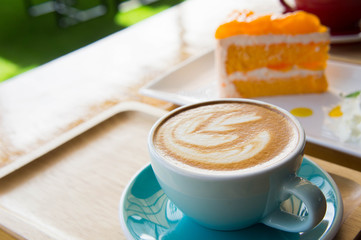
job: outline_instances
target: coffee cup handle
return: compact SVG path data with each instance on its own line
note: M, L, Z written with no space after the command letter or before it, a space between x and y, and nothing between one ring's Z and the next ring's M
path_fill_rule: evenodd
M292 12L296 10L290 6L285 0L280 0L281 5L282 4L285 9L284 13Z
M281 199L285 200L286 199L293 195L302 201L305 205L308 211L308 216L297 216L290 213L285 212L278 208L273 212L267 216L262 221L265 225L282 230L290 232L304 232L312 229L318 224L319 224L324 217L326 210L326 200L323 194L319 188L308 181L302 178L296 176L292 176L285 184L282 191L281 195Z

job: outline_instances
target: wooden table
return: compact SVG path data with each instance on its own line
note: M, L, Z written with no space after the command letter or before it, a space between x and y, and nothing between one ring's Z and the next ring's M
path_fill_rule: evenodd
M189 0L184 3L81 49L7 81L0 85L0 175L0 239L124 239L118 218L118 205L122 191L136 171L149 162L145 143L148 130L157 118L176 106L170 103L138 95L139 88L188 58L195 56L214 47L214 29L229 11L235 8L249 8L261 12L278 12L283 11L277 0L237 1L223 1ZM344 222L336 239L353 239L361 229L361 186L360 159L307 143L306 154L334 177L342 193L345 204ZM337 45L331 47L331 58L361 64L361 43Z

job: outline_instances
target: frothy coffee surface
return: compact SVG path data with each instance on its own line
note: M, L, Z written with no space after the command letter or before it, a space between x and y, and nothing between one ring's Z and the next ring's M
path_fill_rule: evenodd
M159 125L154 135L154 144L157 152L173 163L187 165L195 168L226 171L243 169L282 159L292 151L296 146L299 140L298 132L296 127L292 121L286 116L278 111L270 107L248 103L235 103L217 103L209 105L204 105L194 108L187 109L179 113L172 116Z

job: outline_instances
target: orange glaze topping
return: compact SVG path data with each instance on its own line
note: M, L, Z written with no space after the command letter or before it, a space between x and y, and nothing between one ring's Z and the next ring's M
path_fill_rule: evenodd
M323 26L317 16L303 11L298 11L281 15L266 15L258 16L254 14L254 12L247 10L241 11L233 11L226 22L219 26L214 36L218 39L221 39L241 34L253 35L274 34L291 34L289 35L304 34L318 32L328 32L327 27Z

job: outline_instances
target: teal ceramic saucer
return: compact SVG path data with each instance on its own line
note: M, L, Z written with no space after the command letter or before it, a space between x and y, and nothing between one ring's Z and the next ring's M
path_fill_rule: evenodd
M119 211L121 224L124 233L128 239L164 240L203 239L213 240L218 239L275 239L279 240L312 239L332 239L340 228L343 211L342 199L339 191L335 183L331 177L317 165L305 157L299 170L298 175L308 180L319 187L325 195L327 202L327 210L324 218L320 224L311 231L302 233L290 233L270 228L262 224L258 224L248 228L236 231L218 231L205 228L194 222L186 216L169 200L160 187L156 179L153 171L150 165L148 165L136 174L124 191L121 198ZM283 203L281 207L286 211L301 215L307 214L307 210L302 203L296 198L292 197Z

